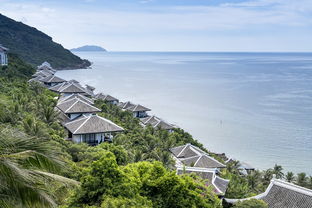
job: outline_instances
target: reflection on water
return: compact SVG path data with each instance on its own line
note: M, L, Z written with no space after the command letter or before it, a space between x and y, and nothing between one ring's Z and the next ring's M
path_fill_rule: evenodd
M88 59L94 63L91 70L62 71L57 74L65 79L76 79L81 82L95 86L98 92L108 93L124 101L130 100L153 109L152 113L180 126L188 131L209 149L218 152L224 152L233 157L250 163L254 166L260 168L270 168L276 163L283 165L285 169L297 172L304 171L312 174L312 84L312 54L306 53L299 54L293 53L174 53L120 53L84 52L77 55Z

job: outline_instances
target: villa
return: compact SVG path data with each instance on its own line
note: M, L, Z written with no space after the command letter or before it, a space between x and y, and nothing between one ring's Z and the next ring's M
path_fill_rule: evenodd
M217 173L217 169L198 168L190 167L178 167L177 169L177 173L178 175L187 174L195 174L205 180L205 182L206 186L210 186L212 187L214 192L218 195L221 196L225 195L228 185L230 181L231 180L224 179L218 176Z
M62 96L64 95L60 96L60 97L58 101L58 105L59 104L68 100L75 98L77 98L91 105L94 105L94 100L91 98L89 98L81 94L74 94L67 96Z
M140 119L143 127L145 127L149 125L151 125L153 128L158 129L158 128L160 129L169 130L167 131L172 132L175 128L176 127L171 124L170 124L155 116L147 116L149 117L142 118Z
M44 78L39 81L43 82L46 86L51 87L52 87L61 83L63 83L67 81L63 79L54 75L50 75L50 76Z
M8 58L7 53L9 49L8 49L4 47L0 44L0 65L4 66L7 65L8 65Z
M34 82L38 83L42 85L45 85L40 81L45 78L46 77L44 77L40 75L38 76L37 76L27 81L30 83L34 83Z
M84 115L88 116L92 114L94 114L98 112L101 112L101 110L82 100L76 97L71 99L70 99L57 104L56 108L59 110L68 117L69 120L73 120Z
M97 94L93 97L98 100L102 100L110 104L117 105L119 102L120 101L116 98L109 95L106 95L102 93L98 93L100 94Z
M225 197L225 202L230 204L234 204L239 201L249 200L253 198L262 200L267 203L269 208L312 208L312 190L302 187L280 180L276 179L272 179L271 182L264 193L252 197L241 199L226 199Z
M124 129L111 121L102 117L95 115L85 116L85 115L73 121L69 122L65 124L65 127L68 131L68 139L76 143L81 143L83 142L93 146L101 143L105 141L112 141L114 136L116 133L124 131Z
M175 161L176 170L178 175L185 174L189 174L193 173L201 177L202 179L207 180L206 185L208 186L212 186L215 193L221 196L225 194L229 181L218 176L219 168L225 168L226 166L220 162L213 158L209 156L206 152L195 146L190 144L180 146L176 147L170 149L172 156Z
M46 69L53 70L52 66L49 64L51 63L49 63L46 61L44 62L36 68L39 70L43 70Z
M187 166L203 168L224 168L227 166L225 165L214 158L210 156L205 152L197 147L188 143L188 144L172 148L169 150L172 152L173 156L176 161L176 166Z
M124 103L119 103L118 106L124 110L126 110L132 112L134 117L140 118L144 118L148 116L147 111L151 111L151 109L145 107L139 104L136 105L131 103L129 100L128 102Z
M51 90L60 94L60 95L67 96L74 94L80 94L88 96L91 96L87 91L86 89L82 87L79 83L69 82L64 82L49 88Z
M39 77L37 76L47 77L53 75L53 73L52 72L44 71L37 71L36 73L31 76L34 77Z

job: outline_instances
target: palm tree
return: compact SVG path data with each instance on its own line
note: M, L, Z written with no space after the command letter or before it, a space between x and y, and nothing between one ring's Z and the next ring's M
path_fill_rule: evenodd
M43 120L48 124L50 124L57 120L56 119L58 115L58 113L54 110L53 106L47 105L42 105L41 110L42 108L42 113L41 115L43 116Z
M294 173L292 172L287 172L287 174L285 176L286 181L290 183L294 181L295 179Z
M273 169L273 173L277 179L279 179L283 178L284 174L282 171L283 170L282 166L275 164L274 168Z
M296 181L297 185L302 186L306 186L307 184L307 177L305 173L298 173L297 176L297 180Z
M24 134L16 130L9 128L5 128L0 131L0 207L23 207L27 208L52 207L56 206L52 192L53 188L52 184L56 182L67 183L77 183L73 180L67 179L61 176L53 174L59 171L63 167L63 163L58 158L58 151L47 141L43 139L31 138Z
M261 181L261 175L260 171L256 170L251 173L252 174L247 175L248 186L249 185L253 190L258 191L256 190L257 188L257 187Z

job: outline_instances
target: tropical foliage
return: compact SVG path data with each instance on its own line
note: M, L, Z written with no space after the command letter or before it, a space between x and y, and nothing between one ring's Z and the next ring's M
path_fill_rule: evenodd
M208 152L219 161L224 162L221 158L205 149L202 145L189 134L181 129L176 129L173 133L160 129L155 129L151 127L143 128L132 114L121 110L114 105L99 101L95 104L103 110L102 115L125 128L125 132L115 137L113 143L104 143L94 147L83 144L74 144L65 140L65 132L62 126L58 123L57 115L54 110L57 95L38 85L25 82L35 70L14 56L9 66L0 68L0 192L1 198L0 207L58 207L69 208L90 207L94 208L135 207L144 208L157 207L222 207L221 202L208 185L195 175L187 175L177 176L174 170L174 163L170 156L169 148L188 143L195 145ZM226 194L227 198L244 198L263 192L266 188L273 176L291 181L303 186L312 188L312 178L302 172L296 176L290 172L284 174L282 166L276 165L271 169L263 171L253 171L245 174L240 170L238 161L232 161L221 173L222 177L230 179L230 183ZM235 206L245 207L249 204L261 207L263 203L251 200Z

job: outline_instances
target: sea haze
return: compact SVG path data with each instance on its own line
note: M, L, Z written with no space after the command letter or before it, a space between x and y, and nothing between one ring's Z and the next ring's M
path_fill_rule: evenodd
M272 167L277 163L282 166L288 171L312 173L312 53L185 53L121 52L81 52L76 54L93 62L92 69L69 71L61 71L56 74L68 80L75 79L84 84L88 84L96 87L96 91L106 93L118 98L122 101L130 101L144 105L152 109L151 113L179 126L189 132L210 150L217 152L224 152L229 156L246 162L257 168L264 169Z

